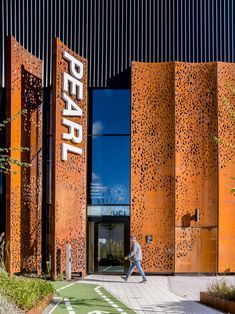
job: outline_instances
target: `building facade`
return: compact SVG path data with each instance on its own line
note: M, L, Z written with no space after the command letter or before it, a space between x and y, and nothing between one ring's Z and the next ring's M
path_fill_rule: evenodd
M27 109L27 116L21 116L10 124L2 138L2 145L30 147L30 153L11 151L11 157L32 163L31 168L16 168L18 174L1 177L0 231L5 232L9 250L7 265L10 272L30 271L34 272L51 271L54 276L66 270L66 246L71 245L72 271L82 275L95 272L122 273L128 265L123 262L124 255L129 251L129 233L135 234L143 247L145 271L151 273L198 273L235 272L233 241L235 237L234 196L230 189L233 185L235 152L233 147L235 128L231 113L234 109L235 64L234 25L235 8L232 0L175 0L118 0L60 1L1 0L2 29L1 40L1 116L13 116L23 109Z

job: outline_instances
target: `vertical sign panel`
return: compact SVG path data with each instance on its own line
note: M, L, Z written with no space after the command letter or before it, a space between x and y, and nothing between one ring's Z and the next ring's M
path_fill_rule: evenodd
M53 90L52 94L53 100L53 178L52 205L52 272L54 276L65 271L66 265L66 244L70 243L72 252L72 272L79 272L84 275L86 268L86 193L87 143L87 61L76 54L66 47L59 39L55 39L54 43L53 68Z
M143 261L144 269L148 272L174 272L174 152L174 63L162 63L156 64L140 63L134 62L132 65L132 115L131 144L131 230L137 237L139 242L142 244L144 257ZM152 241L147 241L150 237Z
M7 126L7 147L14 148L10 152L10 157L26 163L31 164L31 167L20 167L16 165L11 166L12 173L7 175L6 208L6 215L7 219L6 224L7 256L7 268L10 273L26 271L40 273L41 269L41 204L42 148L42 113L41 109L42 97L41 93L42 89L42 62L28 52L12 37L8 37L6 44L6 107L7 117L11 117L12 121ZM21 151L20 147L25 147L29 149L28 151ZM26 109L27 112L23 115L19 113Z
M175 272L195 272L216 271L216 239L214 235L217 230L213 230L209 233L204 232L202 228L212 228L217 226L217 174L218 154L216 142L211 139L217 135L217 86L216 63L193 64L191 63L180 63L176 62L175 67L175 172L176 186L175 213L176 235L176 257ZM201 242L208 242L212 252L207 264L202 264L202 253L205 243ZM195 211L197 207L199 210L199 222L195 218Z
M235 128L235 95L234 91L235 87L235 64L218 63L218 128L219 150L219 234L218 239L219 243L218 248L219 252L218 259L218 272L235 272L235 220L234 216L235 212L235 198L234 193L231 192L231 188L235 187L235 179L231 179L235 177Z

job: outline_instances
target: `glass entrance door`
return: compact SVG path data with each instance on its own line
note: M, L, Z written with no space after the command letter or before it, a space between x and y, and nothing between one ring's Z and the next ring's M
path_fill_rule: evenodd
M95 265L95 272L109 272L107 273L114 272L124 272L124 223L106 222L99 222L95 224L95 254L94 259Z

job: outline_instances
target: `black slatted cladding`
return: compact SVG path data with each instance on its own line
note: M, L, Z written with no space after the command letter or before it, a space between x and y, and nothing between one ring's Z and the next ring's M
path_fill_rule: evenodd
M199 62L218 61L235 62L234 36L235 6L234 0L0 0L1 27L0 38L0 76L1 86L4 87L5 83L4 69L5 35L12 35L30 52L44 61L44 86L50 86L52 78L52 45L53 37L57 36L71 49L89 60L89 86L96 87L129 87L130 81L130 61L156 62L173 61Z

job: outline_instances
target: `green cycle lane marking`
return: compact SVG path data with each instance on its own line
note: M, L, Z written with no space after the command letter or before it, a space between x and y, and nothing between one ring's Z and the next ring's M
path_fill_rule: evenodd
M67 313L72 314L118 314L132 314L137 313L132 310L126 305L120 301L110 293L103 288L103 287L92 284L89 284L76 282L71 284L59 283L55 283L54 286L57 290L58 299L57 300L57 306L54 307L50 313L55 314Z

